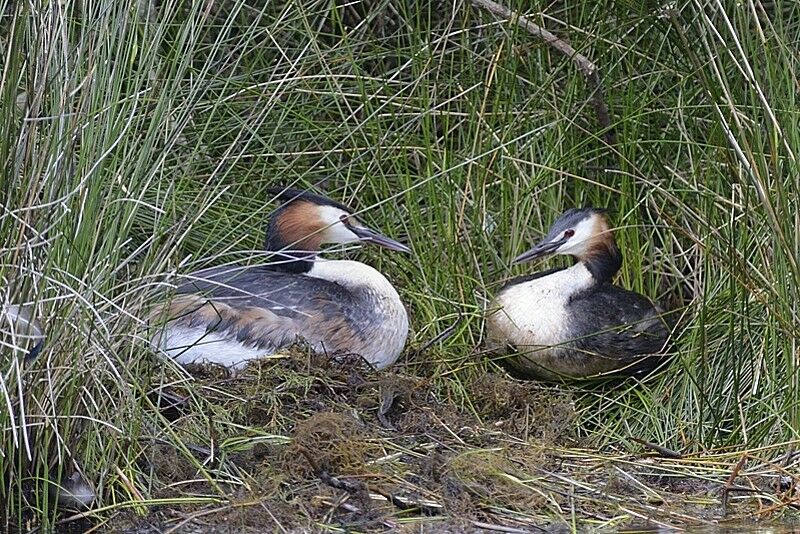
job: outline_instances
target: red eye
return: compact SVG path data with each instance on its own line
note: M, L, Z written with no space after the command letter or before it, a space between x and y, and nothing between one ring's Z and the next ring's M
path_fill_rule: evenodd
M564 238L569 238L573 236L575 232L574 231L573 229L569 229L564 232Z

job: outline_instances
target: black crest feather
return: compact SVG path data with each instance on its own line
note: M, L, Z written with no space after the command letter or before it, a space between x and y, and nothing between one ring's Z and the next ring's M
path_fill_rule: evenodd
M338 208L348 213L353 213L353 209L341 203L335 201L327 197L308 191L296 188L271 187L266 190L277 199L287 203L298 200L309 202L319 205L325 205Z

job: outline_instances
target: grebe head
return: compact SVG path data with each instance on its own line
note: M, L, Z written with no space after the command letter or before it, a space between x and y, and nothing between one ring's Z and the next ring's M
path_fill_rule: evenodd
M299 260L311 260L324 244L371 243L393 250L403 252L411 252L408 247L363 225L354 214L352 209L347 206L320 195L293 188L272 188L267 190L285 203L270 216L265 246L267 250L291 256ZM306 265L294 270L306 271L311 265Z
M601 282L609 280L620 268L622 260L605 211L597 208L589 207L585 208L573 208L566 211L554 222L545 238L531 249L512 260L514 264L527 262L550 255L569 255L586 264L595 279Z

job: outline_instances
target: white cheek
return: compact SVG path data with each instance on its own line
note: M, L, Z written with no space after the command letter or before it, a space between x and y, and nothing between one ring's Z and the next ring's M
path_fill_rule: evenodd
M576 234L566 243L559 248L558 252L568 254L577 253L583 250L587 242L583 240Z
M566 254L579 253L584 250L591 241L594 230L594 222L590 219L586 219L574 227L575 234L563 245L558 250L558 252Z
M321 221L327 227L323 231L323 243L338 243L343 244L358 241L358 237L341 222L341 217L350 215L337 207L329 206L321 206L318 211Z
M324 242L331 243L349 243L358 241L358 237L352 232L341 222L337 222L324 231Z

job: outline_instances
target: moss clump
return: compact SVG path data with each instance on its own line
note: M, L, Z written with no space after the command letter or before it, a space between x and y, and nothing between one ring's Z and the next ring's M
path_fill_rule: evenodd
M521 511L540 509L546 505L544 497L526 485L523 481L526 477L515 463L519 462L526 464L543 464L546 456L541 448L527 447L523 456L512 461L508 451L496 450L477 450L459 454L448 461L446 468L449 478L445 487L457 498L461 491L467 491L474 497L472 503L480 508L493 506Z
M365 464L369 455L375 448L366 438L366 432L362 424L349 415L333 412L320 412L297 424L292 436L292 443L287 447L283 456L283 462L287 472L302 478L319 474L319 469L334 475L356 475L365 473Z
M570 394L556 387L544 386L540 383L519 381L499 374L484 374L466 385L473 406L480 417L486 421L490 421L495 428L499 428L524 439L531 437L549 443L560 441L574 436L576 415L575 407Z

